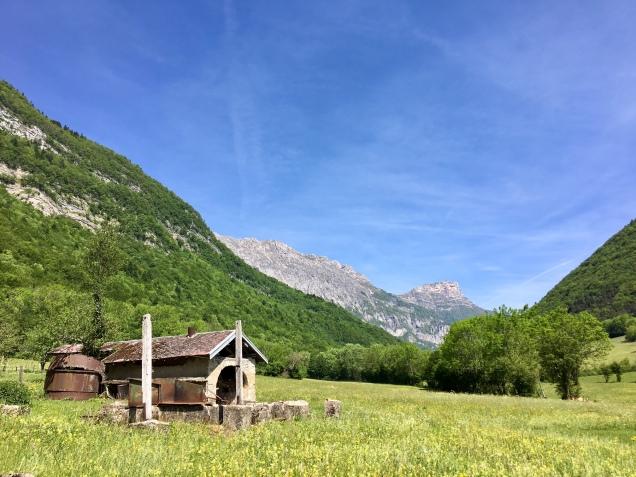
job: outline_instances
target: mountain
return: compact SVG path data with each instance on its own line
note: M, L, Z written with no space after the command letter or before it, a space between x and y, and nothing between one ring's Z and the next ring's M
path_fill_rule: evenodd
M196 210L124 157L45 116L7 82L0 82L0 336L0 341L10 334L7 329L18 336L11 345L18 348L31 337L36 341L40 326L79 312L91 295L82 289L81 258L96 229L106 223L116 224L120 234L119 247L123 256L123 268L108 282L105 298L111 339L133 338L139 335L139 317L148 311L152 314L155 334L181 334L191 323L202 331L232 328L234 320L243 319L245 331L265 349L271 344L290 350L319 350L348 343L395 343L397 339L337 306L314 296L308 296L277 281L247 265L216 238Z
M252 238L239 239L217 234L218 238L239 257L262 272L300 291L321 297L345 308L370 323L378 325L394 336L426 346L439 344L452 322L466 317L484 313L484 311L464 297L456 283L444 282L418 287L401 296L389 293L375 286L364 276L351 267L325 257L300 253L283 242L267 240L263 241Z
M545 310L560 305L566 305L571 312L589 311L600 319L608 319L624 313L628 313L636 316L636 219L632 221L600 247L587 259L565 277L535 306L539 310Z

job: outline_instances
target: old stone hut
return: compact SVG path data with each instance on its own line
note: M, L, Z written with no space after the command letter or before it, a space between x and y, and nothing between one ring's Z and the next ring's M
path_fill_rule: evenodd
M153 382L160 388L152 401L175 404L193 402L203 402L221 404L229 404L236 401L236 371L235 346L236 330L197 333L192 328L185 335L156 337L152 339L152 350ZM104 383L111 397L123 398L134 392L136 380L141 379L142 340L125 341L106 343L101 349L102 353L108 354L103 360L106 378ZM243 402L256 402L256 362L267 362L266 357L246 336L242 334L242 356L241 365L243 376Z

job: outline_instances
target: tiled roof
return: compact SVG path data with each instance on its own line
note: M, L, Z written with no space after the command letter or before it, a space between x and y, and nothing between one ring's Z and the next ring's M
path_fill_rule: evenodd
M176 336L157 337L152 339L152 355L153 361L157 360L182 357L207 356L226 339L230 339L234 332L233 330L212 332L197 333L191 336L184 335ZM142 355L142 344L141 340L132 340L116 343L108 343L106 351L112 349L116 350L114 352L101 361L106 364L111 363L141 361Z

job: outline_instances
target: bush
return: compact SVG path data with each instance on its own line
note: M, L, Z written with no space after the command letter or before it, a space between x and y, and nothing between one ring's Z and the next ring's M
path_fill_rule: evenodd
M31 401L30 393L27 387L23 384L13 381L0 381L0 403L12 405L29 405Z
M636 324L632 324L634 325L631 325L627 328L625 336L625 340L629 342L636 342Z

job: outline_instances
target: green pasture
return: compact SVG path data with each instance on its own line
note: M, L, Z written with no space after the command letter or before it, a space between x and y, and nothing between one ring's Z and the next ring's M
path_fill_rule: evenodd
M622 383L607 383L598 375L583 378L585 401L564 402L557 399L525 398L439 393L403 386L258 377L258 396L260 400L305 399L311 403L312 417L303 421L269 423L233 434L227 434L220 427L191 424L173 424L168 431L159 433L96 423L84 417L98 409L104 402L98 399L87 402L51 401L36 398L30 415L18 418L0 417L0 474L12 471L34 472L37 476L206 475L212 476L231 475L269 476L276 475L383 475L549 476L560 475L636 476L636 373L626 373ZM345 412L340 420L326 420L321 416L324 398L341 399ZM25 381L41 396L42 373L25 373ZM554 396L550 385L544 385L547 395Z

